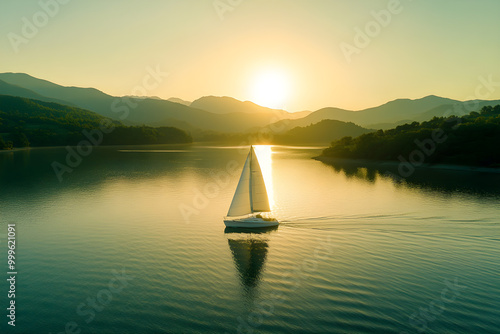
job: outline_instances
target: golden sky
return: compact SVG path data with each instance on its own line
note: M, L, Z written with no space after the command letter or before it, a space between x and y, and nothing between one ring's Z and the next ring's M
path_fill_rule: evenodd
M176 97L191 101L205 95L229 96L291 111L312 110L330 106L356 110L378 105L397 98L418 98L432 94L462 100L473 98L481 77L493 80L487 99L500 99L500 0L386 0L197 0L108 0L58 0L24 1L4 0L0 6L0 72L22 72L63 85L93 87L112 95L131 95L135 87L141 86L150 69L158 69L167 74L158 84L150 86L146 94L165 98Z

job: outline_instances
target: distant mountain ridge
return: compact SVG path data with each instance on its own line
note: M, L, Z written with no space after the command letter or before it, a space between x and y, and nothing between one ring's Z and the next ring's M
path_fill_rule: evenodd
M413 100L409 99L399 99L391 101L379 106L365 109L358 111L353 111L336 108L324 108L316 111L305 117L302 122L297 122L303 127L307 122L314 123L323 119L335 119L348 122L352 122L362 126L368 126L377 123L392 123L407 119L411 120L414 116L433 108L444 104L457 103L461 103L458 101L439 97L433 95L418 99Z
M22 73L2 73L0 76L0 80L31 90L48 98L55 98L68 102L65 104L72 104L84 109L92 110L103 116L116 119L116 114L112 113L111 108L111 102L113 97L93 88L67 87L58 85L46 80L35 78L29 75Z
M142 99L131 97L114 97L94 88L66 87L22 73L0 73L0 94L5 94L30 98L69 105L93 111L103 116L118 120L130 125L177 126L192 133L205 131L238 132L249 132L273 124L288 130L298 127L305 127L328 119L354 123L365 128L386 129L408 122L428 120L435 116L442 116L446 113L459 115L468 101L459 101L432 95L417 99L398 99L378 106L356 111L329 107L310 112L289 113L283 110L267 108L248 101L242 101L229 97L206 96L190 102L175 98L166 100L155 97ZM499 100L494 101L478 100L477 109L498 104Z
M353 111L337 108L323 108L313 112L307 116L299 119L286 121L280 121L275 125L280 126L285 124L288 129L298 126L302 127L313 124L325 119L333 119L347 122L351 122L364 127L378 129L389 129L401 124L408 123L415 121L426 121L436 116L453 115L461 116L465 113L472 111L465 107L471 101L460 101L431 95L418 99L399 99L388 102L380 106L357 111ZM477 109L487 106L494 106L500 103L500 100L485 101L481 100L477 104Z
M192 103L189 101L183 100L179 98L172 97L166 100L168 101L181 104L188 106Z
M251 128L265 126L275 121L290 116L286 111L277 114L273 112L265 113L248 113L242 112L238 109L228 114L217 114L204 110L165 100L153 98L135 99L131 97L114 97L93 88L65 87L21 73L0 73L0 80L31 90L48 98L56 98L67 101L68 106L72 104L78 107L90 110L108 118L118 119L127 124L144 124L154 126L169 126L173 120L178 124L187 124L188 130L201 129L231 132L244 131ZM125 118L119 117L126 114Z
M40 100L40 101L51 102L73 106L70 102L52 98L47 97L37 93L29 89L24 88L16 85L10 84L0 79L0 90L1 94L21 97Z
M214 96L206 96L198 99L194 101L190 104L191 107L205 110L213 113L220 114L226 114L235 112L254 113L268 113L272 112L281 113L288 113L282 110L266 108L249 101L240 101L231 97L224 96L220 97Z

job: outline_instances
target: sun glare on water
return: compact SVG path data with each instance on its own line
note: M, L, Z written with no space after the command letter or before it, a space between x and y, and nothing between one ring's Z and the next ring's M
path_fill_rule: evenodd
M290 88L289 85L289 80L284 72L273 70L259 73L254 80L251 93L253 102L259 105L266 107L278 109L284 109L289 93Z

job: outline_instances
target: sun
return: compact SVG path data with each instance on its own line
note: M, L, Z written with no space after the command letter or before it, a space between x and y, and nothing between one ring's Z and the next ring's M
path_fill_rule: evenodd
M289 79L284 71L276 70L267 70L259 73L255 78L252 87L252 96L251 100L257 104L266 107L278 109L284 109L289 95L290 86Z

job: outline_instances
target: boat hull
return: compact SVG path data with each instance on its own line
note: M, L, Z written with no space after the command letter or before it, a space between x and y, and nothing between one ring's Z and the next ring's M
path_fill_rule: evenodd
M261 218L251 217L252 218L247 218L233 219L225 218L224 223L226 227L237 228L262 228L278 226L280 221L276 220L266 220Z

